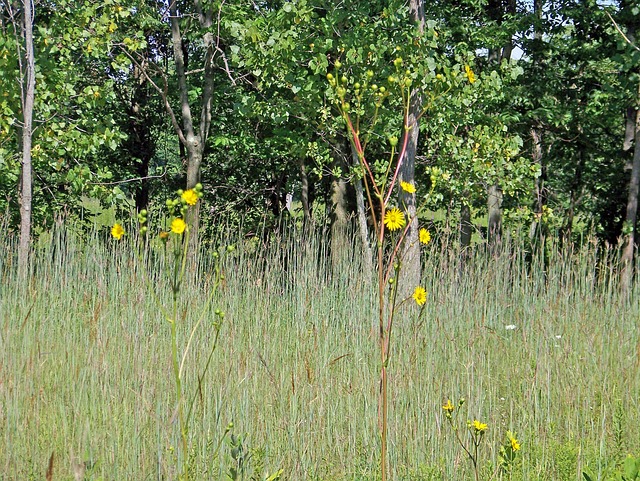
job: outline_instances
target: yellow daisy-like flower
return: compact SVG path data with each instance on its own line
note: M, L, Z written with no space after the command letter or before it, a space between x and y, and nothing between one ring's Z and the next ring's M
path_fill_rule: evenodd
M423 287L419 286L415 288L415 289L412 296L418 306L422 306L425 304L427 299L427 295L426 291Z
M477 420L473 420L472 426L474 429L476 433L483 433L488 429L488 425Z
M518 441L515 437L510 437L511 446L513 451L515 452L520 450L521 447L519 442Z
M465 65L465 72L468 79L471 84L472 84L477 80L475 74L469 65Z
M385 212L383 220L384 224L391 232L404 227L406 223L405 214L397 208L393 208Z
M450 399L448 399L446 404L442 406L443 409L446 413L450 415L455 409Z
M116 222L111 229L111 234L116 240L120 240L125 233L125 231L121 224L117 223Z
M185 191L184 191L181 196L184 201L189 205L192 206L196 204L198 200L198 196L195 190L194 189L190 189Z
M181 218L175 218L172 222L170 228L172 232L177 234L181 234L185 231L186 227L186 225L185 221Z
M412 194L416 192L416 188L415 188L414 184L407 182L401 181L400 184L400 188L401 186L402 190L408 193Z
M431 236L428 230L424 228L421 228L419 232L419 240L421 244L427 245L431 240Z

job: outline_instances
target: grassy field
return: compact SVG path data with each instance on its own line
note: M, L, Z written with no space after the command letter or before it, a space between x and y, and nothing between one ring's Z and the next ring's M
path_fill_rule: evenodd
M472 253L462 271L456 251L434 245L425 258L424 283L429 295L426 315L417 322L411 307L404 311L395 330L390 368L390 467L395 480L472 480L471 464L447 425L441 406L448 400L467 399L458 421L478 419L490 426L479 451L484 480L491 478L507 429L515 432L521 445L512 480L580 480L584 471L604 480L629 452L640 456L640 292L619 296L607 254L588 246L579 252L550 253L545 270L521 248L511 247L498 257ZM213 364L198 391L198 375L212 339L209 324L199 331L187 363L186 394L197 396L191 434L194 479L221 479L244 455L245 479L264 479L264 475L283 469L282 480L376 480L379 449L377 421L378 351L376 343L374 290L350 248L341 259L327 260L325 243L316 238L308 240L286 239L266 247L240 243L235 253L224 261L226 280L205 318L213 320L215 307L227 313ZM171 366L169 326L159 311L129 246L111 241L103 231L82 242L61 230L37 247L32 280L26 285L15 278L15 247L8 238L0 242L0 480L43 480L52 454L54 480L175 480L179 444ZM182 345L204 303L211 281L209 256L204 254L198 269L190 270L180 303L183 314L178 333ZM216 449L230 421L236 436L244 434L242 450L231 451L230 436ZM162 259L149 260L152 272L161 272ZM166 293L166 278L154 279L158 291Z

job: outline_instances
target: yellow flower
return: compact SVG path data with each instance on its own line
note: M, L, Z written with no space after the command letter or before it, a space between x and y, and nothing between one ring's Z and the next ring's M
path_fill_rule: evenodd
M468 79L471 84L472 84L476 81L476 77L473 71L469 65L465 65L465 72Z
M473 427L476 433L483 433L488 429L488 425L477 420L474 420L472 424Z
M431 236L428 230L424 228L421 228L419 232L419 240L421 244L427 245L431 240Z
M427 299L427 295L426 291L423 287L419 286L415 288L415 289L412 296L418 306L421 306L425 304Z
M172 221L171 226L171 231L177 234L181 234L185 231L186 227L186 225L185 221L181 218L176 218Z
M416 188L415 188L414 184L407 182L401 181L400 184L402 190L408 193L412 194L416 192Z
M510 437L511 446L513 451L519 451L521 447L520 444L515 437Z
M442 406L443 410L449 415L455 410L455 408L452 403L450 399L448 399L446 404Z
M190 189L185 191L184 191L181 196L184 201L189 205L192 206L196 204L198 200L198 196L195 190L194 189Z
M393 208L385 212L383 221L385 226L391 231L399 229L405 226L406 222L404 213L397 208Z
M120 240L125 233L125 231L122 226L119 223L115 223L117 224L114 224L111 230L111 234L116 240Z

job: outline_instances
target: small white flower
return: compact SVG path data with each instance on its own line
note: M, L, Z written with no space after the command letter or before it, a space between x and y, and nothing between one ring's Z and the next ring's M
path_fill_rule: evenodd
M556 335L555 338L559 340L562 338L562 335Z
M516 325L510 324L511 325L506 325L505 328L507 330L514 330L516 329Z

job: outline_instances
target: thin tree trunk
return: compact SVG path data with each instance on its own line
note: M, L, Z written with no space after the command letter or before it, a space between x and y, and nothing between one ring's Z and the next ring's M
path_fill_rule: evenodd
M462 252L466 251L470 247L471 241L472 231L471 214L471 210L469 204L463 203L461 207L460 214L460 247Z
M536 198L535 205L535 212L534 219L531 225L529 234L530 240L533 242L536 238L540 228L543 208L547 203L545 186L546 176L546 168L543 162L542 134L541 129L535 127L531 129L531 134L533 146L532 159L533 163L539 165L541 174L535 180L535 194Z
M561 233L560 242L569 244L571 242L573 222L575 215L575 210L579 203L580 195L582 188L582 176L586 163L586 159L582 150L579 150L579 156L570 190L570 198L569 207L566 214Z
M356 205L358 226L363 250L364 262L364 268L368 274L369 273L373 272L373 252L370 244L367 218L362 179L358 178L354 178L353 183L355 190ZM352 166L360 166L360 159L353 143L351 143L352 159Z
M419 236L419 225L417 215L417 206L415 193L408 193L399 188L399 202L406 210L410 223L408 231L404 241L401 260L402 270L398 285L398 294L401 299L407 297L421 281L421 266ZM419 118L422 112L424 102L420 90L416 88L411 93L406 129L409 128L409 137L405 155L399 170L399 181L415 184L415 164L419 135ZM424 33L425 23L424 0L410 0L409 6L411 21L417 25L419 36Z
M200 101L200 119L196 130L189 100L189 92L184 44L179 22L180 17L175 0L170 3L170 13L171 35L179 94L182 123L182 129L177 123L166 97L165 105L172 119L180 140L184 145L187 151L186 189L190 189L200 182L200 173L204 156L206 142L209 135L211 122L211 111L213 92L213 79L214 75L213 66L214 42L213 33L209 31L212 25L213 13L211 8L203 10L200 0L195 0L194 4L198 13L200 27L205 31L202 40L206 50L203 62L203 83ZM191 229L191 242L193 246L197 245L198 237L200 203L187 220Z
M631 176L629 183L627 206L625 220L625 226L627 233L624 237L622 255L621 259L623 267L622 276L622 287L626 290L631 286L634 270L634 258L636 234L636 226L638 206L638 196L640 184L640 110L635 110L635 144Z
M24 18L23 33L25 45L26 72L23 72L21 81L23 117L22 136L22 169L21 176L20 209L21 224L18 259L19 270L22 275L27 275L29 268L29 258L31 242L32 189L33 179L33 170L31 153L32 143L32 128L35 91L35 64L33 38L33 17L32 4L30 0L24 0Z
M347 182L341 178L334 178L332 182L332 192L331 201L332 205L331 220L331 258L333 271L337 272L345 257L345 253L348 242L347 236L348 224L347 193Z
M501 187L496 184L489 186L487 193L488 221L488 242L489 248L493 251L499 245L501 236L502 226L502 209L503 193Z
M310 225L312 220L311 215L311 211L309 191L309 183L306 168L305 158L301 157L299 160L300 175L301 187L301 201L303 209L303 220L305 227Z

